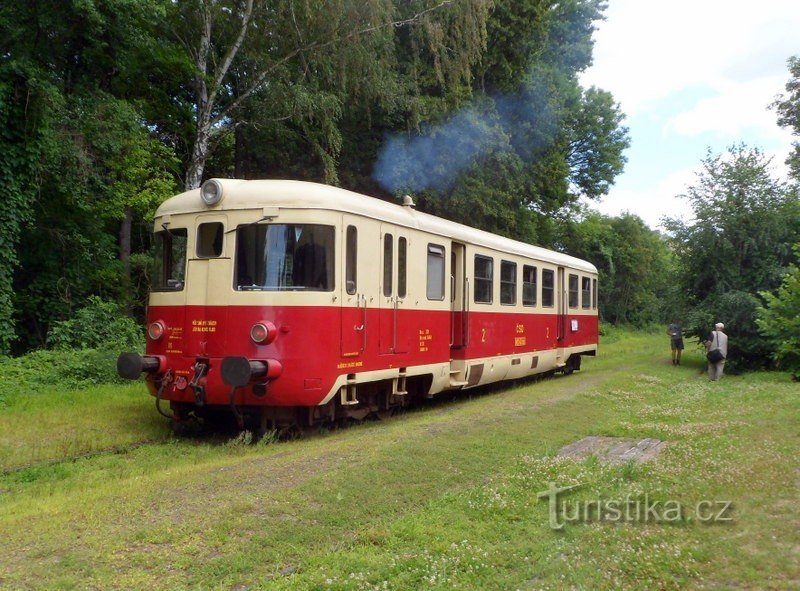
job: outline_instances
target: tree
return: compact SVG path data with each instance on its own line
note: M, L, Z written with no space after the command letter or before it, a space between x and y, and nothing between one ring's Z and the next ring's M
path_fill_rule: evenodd
M131 250L132 224L143 219L173 190L174 154L152 136L136 104L120 97L139 87L139 55L156 47L150 24L151 14L158 14L161 1L101 0L90 2L38 3L11 0L0 7L0 113L4 131L0 136L0 161L8 159L9 166L0 166L2 176L13 195L0 220L0 353L7 352L14 335L9 329L14 323L23 348L44 343L50 322L64 318L90 294L104 294L127 304L130 296L126 259Z
M771 177L769 170L770 161L759 150L740 145L731 148L726 154L715 156L709 154L703 162L696 183L689 187L685 196L691 202L695 220L689 223L668 219L667 224L679 263L678 282L687 300L688 315L684 323L687 335L704 339L716 321L724 322L732 337L729 357L740 367L758 367L768 363L771 347L760 337L755 321L760 292L777 288L790 263L794 260L792 245L800 239L800 204L794 191L785 184Z
M326 181L336 181L335 164L342 140L335 122L340 118L343 103L336 90L345 90L345 95L384 77L384 69L392 70L394 32L402 27L414 27L412 46L421 54L429 55L441 83L469 72L469 66L478 59L485 39L483 24L489 5L488 0L417 0L403 4L382 0L359 2L348 0L273 3L265 0L198 1L172 4L168 12L167 25L192 68L190 87L182 88L180 105L190 105L194 125L185 178L187 190L199 186L214 142L240 125L263 125L289 119L308 133L311 145L325 164ZM247 109L248 103L255 101L263 107L276 97L281 97L273 109ZM369 90L374 93L381 88L378 84Z
M800 56L795 56L788 59L788 65L791 77L786 86L786 95L779 98L773 105L779 114L778 123L783 127L790 128L794 136L800 136ZM800 180L800 141L794 143L794 150L787 160L793 175L796 179Z
M778 367L792 372L794 379L800 381L800 268L793 264L785 276L781 285L775 294L765 291L760 293L766 304L757 309L757 324L760 331L771 344L774 352L773 358ZM796 255L800 260L800 243L795 248Z
M563 249L570 254L591 261L599 270L599 305L601 319L612 324L631 324L640 326L671 321L677 312L673 305L673 279L675 270L675 261L664 238L650 228L637 216L627 213L617 217L608 217L593 212L585 214L579 223L565 224L562 236L559 241Z
M435 114L417 128L389 135L379 152L373 176L388 193L416 192L422 208L459 221L470 211L470 224L527 241L552 246L555 235L552 221L572 213L581 196L593 199L605 194L626 161L623 154L629 143L621 112L609 94L599 89L581 89L576 75L591 63L593 21L601 18L603 3L592 0L570 0L562 3L545 0L498 0L486 27L494 41L476 70L474 98L456 113ZM514 177L497 179L507 171ZM510 220L505 227L499 220Z

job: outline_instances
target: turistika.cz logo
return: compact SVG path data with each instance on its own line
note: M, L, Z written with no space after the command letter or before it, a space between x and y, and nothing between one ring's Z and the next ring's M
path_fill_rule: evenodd
M706 524L732 522L733 502L722 500L701 500L691 508L675 500L658 501L650 499L646 493L643 498L626 496L624 500L607 500L603 499L570 501L560 497L585 485L581 484L558 488L555 483L550 482L547 490L537 493L537 498L549 501L549 526L555 530L562 530L566 523L606 522L613 523L657 523L698 522Z

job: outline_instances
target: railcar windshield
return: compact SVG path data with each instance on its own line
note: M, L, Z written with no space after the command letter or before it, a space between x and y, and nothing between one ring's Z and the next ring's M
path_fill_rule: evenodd
M153 291L181 291L184 287L185 279L187 244L187 229L170 229L155 233L155 255L153 273Z
M264 224L239 226L236 233L236 289L246 291L266 290L271 291L332 291L334 287L334 248L335 234L334 227L314 224Z

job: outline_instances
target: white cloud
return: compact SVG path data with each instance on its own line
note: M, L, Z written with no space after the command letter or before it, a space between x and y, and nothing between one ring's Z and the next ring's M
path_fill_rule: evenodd
M673 172L664 178L651 189L614 188L609 195L605 197L598 203L590 203L592 208L606 215L617 216L626 212L633 213L641 218L652 228L660 227L662 217L678 218L688 222L692 217L691 208L687 200L679 197L687 188L695 182L697 169L690 168Z
M662 216L692 218L688 201L677 198L694 180L701 163L686 169L686 159L677 156L698 153L699 145L712 143L714 147L741 142L764 148L774 159L775 173L785 177L784 159L791 148L792 135L777 126L777 113L769 108L789 79L786 61L791 55L800 55L800 0L763 0L758 3L723 0L676 0L660 5L640 0L610 0L605 22L598 23L594 51L595 65L582 75L581 81L610 91L629 117L632 140L627 173L622 175L603 202L591 206L611 216L629 211L643 218L652 227L658 227ZM662 153L658 162L653 162L653 146L662 141L672 152ZM670 161L682 168L669 171Z
M701 99L690 109L670 119L666 125L666 131L689 136L695 136L708 132L718 133L730 137L743 137L745 133L755 131L761 134L764 139L768 138L787 145L791 140L791 133L780 128L776 123L777 115L769 107L783 88L785 81L783 77L768 77L742 82L727 82L721 83L715 96Z
M606 22L599 23L595 38L595 65L581 78L586 85L593 84L611 91L622 104L623 110L630 115L636 114L653 102L693 86L719 88L728 82L765 74L766 61L774 62L768 66L769 74L782 73L788 79L785 61L789 56L800 52L797 32L800 28L800 3L796 0L768 0L758 3L723 0L677 0L659 5L639 0L610 0Z

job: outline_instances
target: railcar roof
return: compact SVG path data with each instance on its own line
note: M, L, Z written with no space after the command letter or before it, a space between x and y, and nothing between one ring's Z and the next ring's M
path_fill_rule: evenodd
M223 198L217 205L209 207L204 204L200 196L200 188L179 194L165 201L157 210L156 217L179 214L263 208L268 207L330 210L362 215L398 225L417 229L460 241L536 259L593 273L597 272L596 267L589 262L567 255L500 236L418 211L411 207L399 205L336 187L303 181L216 179L223 185Z

